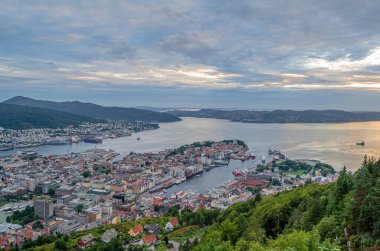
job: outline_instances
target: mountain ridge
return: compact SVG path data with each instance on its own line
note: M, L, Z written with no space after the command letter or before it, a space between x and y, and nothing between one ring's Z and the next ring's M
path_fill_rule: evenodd
M134 108L126 108L113 106L109 107L103 106L88 102L72 101L57 102L45 100L39 100L21 96L17 96L2 102L6 104L19 105L42 108L90 117L97 119L114 120L124 120L132 122L138 121L145 122L171 122L180 121L180 118L172 114Z
M201 110L194 111L178 110L170 111L170 113L180 117L192 117L205 118L226 119L234 122L255 123L334 123L357 122L376 121L380 121L380 112L351 112L331 109L329 110L305 110L303 111L287 110L259 111L241 110L230 110L208 109L199 109Z

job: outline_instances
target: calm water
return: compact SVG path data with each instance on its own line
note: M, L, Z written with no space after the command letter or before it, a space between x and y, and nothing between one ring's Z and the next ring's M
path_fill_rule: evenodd
M255 124L230 122L225 120L190 118L185 118L179 122L160 124L161 129L137 133L130 137L104 140L102 144L95 145L99 148L112 149L122 153L156 151L169 148L178 147L184 144L206 140L239 139L243 140L249 145L250 149L256 152L258 156L268 151L269 147L283 151L289 158L307 158L318 159L331 164L338 170L345 165L352 170L357 170L365 154L376 157L380 157L380 122L369 122L334 124ZM234 162L228 167L223 167L215 169L178 186L174 186L170 191L191 188L204 188L220 184L227 180L232 178L232 170L237 167L242 168L253 163L246 163ZM72 145L44 146L33 148L42 154L63 154L69 152L79 152L96 146L93 144L80 143ZM362 140L367 143L364 147L356 146L355 143ZM12 154L18 150L0 152L0 155ZM136 141L137 137L141 137L141 141Z

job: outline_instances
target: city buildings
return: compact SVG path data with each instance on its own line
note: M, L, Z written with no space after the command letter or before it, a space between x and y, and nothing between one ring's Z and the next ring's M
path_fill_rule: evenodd
M54 206L53 208L53 203L50 202L45 200L36 200L34 203L34 213L41 219L45 221L46 221L52 217L54 212L53 213Z

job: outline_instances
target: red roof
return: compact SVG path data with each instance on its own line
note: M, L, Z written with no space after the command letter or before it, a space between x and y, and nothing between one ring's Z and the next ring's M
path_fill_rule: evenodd
M246 179L241 181L241 184L245 186L254 187L266 185L269 182L265 180Z
M178 219L175 217L174 217L170 219L170 222L173 227L177 226L179 223Z
M152 245L156 240L157 239L155 235L147 235L142 238L142 239L144 243L144 244L148 245Z
M136 235L143 232L143 226L140 224L138 224L138 225L131 229L131 231L132 231L134 235Z

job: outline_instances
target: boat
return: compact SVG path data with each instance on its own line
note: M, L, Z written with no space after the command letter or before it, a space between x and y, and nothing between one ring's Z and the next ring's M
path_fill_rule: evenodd
M173 181L167 181L163 183L162 187L164 188L168 188L174 185Z
M25 159L30 159L30 160L34 159L38 157L38 152L34 151L35 150L27 149L29 150L22 151L17 153L18 156L20 156L20 158Z
M252 156L248 156L244 154L245 155L241 154L237 154L239 155L234 154L230 156L232 157L231 158L235 160L245 161L250 159L251 157Z
M118 137L114 134L111 134L109 137L112 139L114 139Z
M177 181L176 179L175 184L179 184L185 181L186 181L186 177L181 177L183 178L177 178Z
M238 169L235 170L231 173L236 177L241 176L241 171Z
M254 152L253 151L250 155L251 159L254 159L252 160L256 159L256 153Z
M96 143L94 144L102 143L102 138L100 137L88 136L90 137L85 137L83 141L86 143Z
M214 160L213 162L216 166L223 165L227 165L230 163L228 162L230 161L226 160L216 159L218 160Z
M265 155L262 155L261 159L264 164L266 162L266 158Z
M365 142L363 141L359 142L357 142L356 145L364 146L365 144Z
M71 143L79 143L80 139L78 136L73 136L71 137L70 137L68 141Z
M137 140L140 141L141 139L141 137L137 137Z

